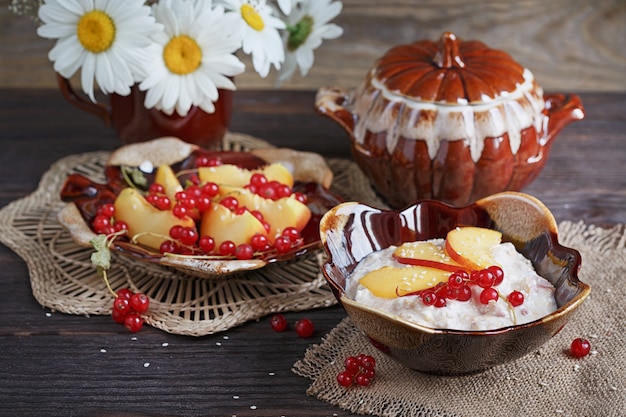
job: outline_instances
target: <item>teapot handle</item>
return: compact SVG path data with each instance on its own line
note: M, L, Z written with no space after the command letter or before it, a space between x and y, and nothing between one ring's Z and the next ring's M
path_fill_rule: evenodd
M575 94L547 94L544 96L546 104L544 112L548 116L547 125L547 141L549 141L559 133L565 126L574 121L583 119L585 114L580 97Z
M351 91L340 87L321 87L318 91L315 102L315 106L319 114L326 116L338 123L352 138L354 136L355 116L347 107L351 100Z
M102 119L106 126L112 126L112 118L111 111L109 106L101 103L93 102L87 98L76 93L69 80L57 73L57 81L61 92L64 97L69 103L82 110L95 115Z

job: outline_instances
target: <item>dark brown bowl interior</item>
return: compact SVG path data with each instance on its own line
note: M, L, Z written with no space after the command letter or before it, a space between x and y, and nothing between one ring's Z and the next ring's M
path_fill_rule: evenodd
M588 295L590 287L579 280L577 274L581 264L579 251L559 245L555 221L547 208L536 199L521 193L506 192L490 196L466 207L456 208L437 201L425 200L400 211L387 211L356 203L345 203L336 207L322 219L320 230L322 242L329 258L323 266L323 272L334 294L358 327L365 333L376 347L410 368L437 374L458 374L475 372L519 358L535 350L561 330L572 313ZM349 300L344 294L346 279L364 256L372 252L409 241L445 238L447 232L458 226L479 226L498 230L503 233L503 241L511 241L521 253L530 260L539 274L550 281L556 287L555 296L558 307L557 311L539 320L526 324L486 331L465 331L429 328L417 325Z

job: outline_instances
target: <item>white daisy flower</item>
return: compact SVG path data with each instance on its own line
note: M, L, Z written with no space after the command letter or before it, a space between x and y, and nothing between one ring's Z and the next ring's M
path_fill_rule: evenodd
M185 116L192 106L197 106L209 114L215 111L214 103L218 98L218 88L236 90L235 85L230 78L243 72L246 66L233 54L240 46L240 39L229 35L232 29L229 25L224 8L220 6L212 7L211 0L161 0L152 7L156 20L165 26L165 30L153 36L155 43L151 50L153 58L146 68L146 79L140 83L139 89L147 91L144 104L148 109L153 107L170 115L175 111L181 116Z
M307 75L314 62L314 55L313 51L321 45L324 39L334 39L340 37L343 33L343 29L335 24L328 23L341 13L342 5L341 1L323 0L304 0L299 2L295 11L288 17L287 32L285 36L286 50L286 56L284 64L277 77L277 84L279 85L291 78L298 66L303 77Z
M251 55L254 69L263 78L267 76L272 65L279 70L284 59L285 55L279 29L285 29L285 23L274 15L275 10L263 0L221 0L227 9L235 11L232 15L234 19L229 22L233 28L237 28L242 44L242 51L246 54Z
M49 53L49 59L54 62L54 70L66 78L71 78L80 68L81 72L81 84L84 92L94 101L94 79L104 93L130 94L130 88L139 78L143 60L148 58L145 49L151 44L150 35L161 29L150 14L150 8L144 5L144 0L46 0L39 10L38 15L43 24L37 30L38 36L58 40Z

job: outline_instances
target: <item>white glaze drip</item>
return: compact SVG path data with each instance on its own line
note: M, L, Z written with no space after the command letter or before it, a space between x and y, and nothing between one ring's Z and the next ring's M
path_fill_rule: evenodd
M516 154L521 144L521 131L532 126L539 132L543 130L544 118L542 112L545 106L542 89L534 83L534 77L530 70L524 69L524 81L512 92L507 92L495 98L485 97L483 102L472 104L453 104L426 102L389 91L377 78L371 78L371 85L362 85L354 109L358 117L354 130L354 136L357 143L363 144L366 132L378 133L387 132L386 142L388 153L393 153L401 137L411 140L421 140L426 142L430 159L433 160L436 156L442 141L466 140L469 144L472 160L478 161L483 151L485 138L499 137L507 133L512 153Z

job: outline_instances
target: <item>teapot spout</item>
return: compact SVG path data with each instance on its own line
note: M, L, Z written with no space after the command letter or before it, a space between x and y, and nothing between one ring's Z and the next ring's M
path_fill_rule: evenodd
M585 114L580 97L575 94L545 94L546 106L543 113L547 116L547 120L545 132L545 138L546 142L550 142L562 129L573 121L582 120Z
M349 108L351 101L352 94L349 90L339 87L321 87L318 91L316 96L315 105L317 112L322 115L328 117L338 123L354 140L355 115Z

